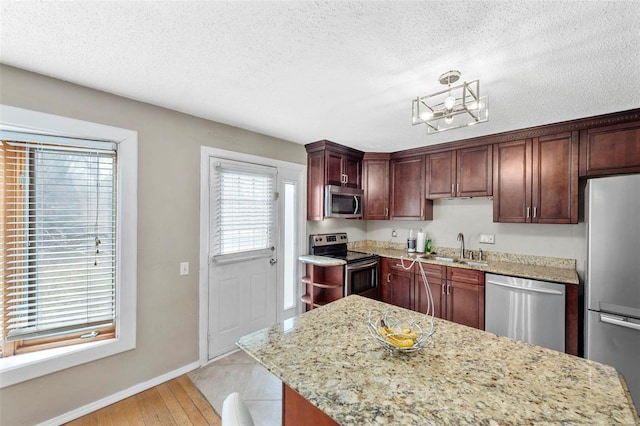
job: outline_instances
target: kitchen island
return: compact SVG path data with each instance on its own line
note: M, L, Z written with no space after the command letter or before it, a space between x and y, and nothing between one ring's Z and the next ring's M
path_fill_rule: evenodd
M624 381L612 367L495 335L435 318L435 333L429 348L411 353L390 353L369 335L367 324L368 313L372 310L389 311L397 318L410 318L421 314L369 299L352 295L240 339L237 345L283 382L283 422L285 426L314 413L318 407L327 424L355 425L372 424L422 425L427 424L519 424L542 423L593 424L637 424L638 418Z

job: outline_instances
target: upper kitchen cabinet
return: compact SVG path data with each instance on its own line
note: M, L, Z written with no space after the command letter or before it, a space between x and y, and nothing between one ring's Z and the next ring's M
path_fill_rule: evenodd
M425 199L425 190L424 186L425 178L425 161L424 156L414 156L410 157L393 159L390 162L390 219L399 220L433 220L433 201Z
M640 122L636 121L607 127L598 127L580 131L580 177L587 177L631 173L640 173Z
M492 145L485 145L429 154L426 158L427 163L426 174L426 198L431 199L459 197L479 197L492 195Z
M386 153L365 153L363 160L363 179L364 203L363 218L366 220L384 220L389 219L389 172L390 154Z
M502 143L494 145L493 175L494 199L494 222L541 223L578 223L578 131L573 131L560 134Z
M364 153L326 140L316 142L305 145L307 152L307 220L322 220L324 216L324 198L326 185L334 185L361 188L361 166Z

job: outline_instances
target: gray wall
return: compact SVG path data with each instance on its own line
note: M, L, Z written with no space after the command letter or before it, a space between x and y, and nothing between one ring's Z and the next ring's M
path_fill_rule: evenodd
M306 164L306 153L303 146L72 84L0 64L0 103L9 105L139 131L138 204L138 267L137 348L128 352L11 386L0 390L0 425L34 425L194 362L198 361L198 305L199 191L200 145L204 145L297 163ZM179 276L180 261L190 261L191 273L187 276Z

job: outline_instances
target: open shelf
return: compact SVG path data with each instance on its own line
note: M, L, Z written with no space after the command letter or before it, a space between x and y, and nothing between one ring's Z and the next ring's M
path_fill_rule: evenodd
M305 293L301 298L302 302L306 304L308 310L319 307L343 297L343 285L344 265L326 266L315 265L306 263L306 275L300 279L305 285Z

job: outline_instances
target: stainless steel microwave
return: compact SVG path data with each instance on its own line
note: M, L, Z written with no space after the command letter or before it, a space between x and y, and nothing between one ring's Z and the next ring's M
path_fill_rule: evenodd
M325 217L330 218L362 218L363 204L363 196L364 192L362 189L352 188L334 185L325 185Z

